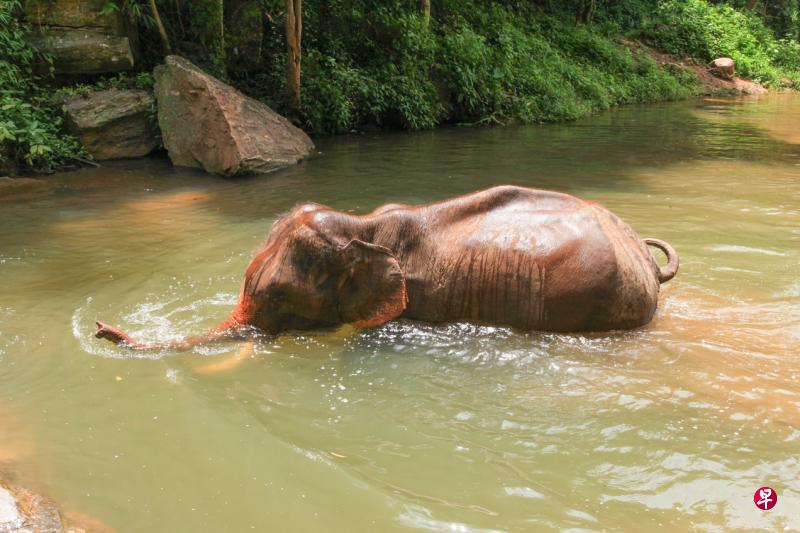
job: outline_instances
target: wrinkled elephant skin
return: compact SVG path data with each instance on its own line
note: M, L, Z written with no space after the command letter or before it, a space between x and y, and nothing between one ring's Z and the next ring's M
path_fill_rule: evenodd
M364 216L349 215L315 203L300 204L278 220L246 271L238 303L228 319L207 334L170 344L148 345L138 343L120 330L98 322L97 336L135 349L182 348L254 330L270 333L334 326L345 323L369 328L399 317L435 323L462 321L509 326L525 330L570 332L636 328L650 322L656 308L660 283L670 280L678 270L678 256L664 241L640 238L630 227L601 205L560 193L512 186L500 186L446 201L420 206L387 204ZM656 246L667 254L667 266L659 267L646 245Z

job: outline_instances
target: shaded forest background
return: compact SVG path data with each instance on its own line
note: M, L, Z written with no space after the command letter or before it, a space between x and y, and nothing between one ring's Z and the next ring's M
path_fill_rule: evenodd
M138 26L139 56L135 73L58 81L36 66L49 60L25 39L31 30L21 18L19 1L0 1L0 155L30 168L48 170L84 157L76 140L63 132L59 101L66 95L97 88L126 87L152 88L152 70L169 52L183 55L211 73L287 115L312 134L335 134L367 127L426 129L442 124L492 124L570 120L617 105L684 98L697 93L695 74L677 65L658 65L646 50L651 47L704 64L720 55L734 58L738 73L775 89L800 87L800 0L551 0L527 1L435 0L121 0L108 3L105 9L121 11Z

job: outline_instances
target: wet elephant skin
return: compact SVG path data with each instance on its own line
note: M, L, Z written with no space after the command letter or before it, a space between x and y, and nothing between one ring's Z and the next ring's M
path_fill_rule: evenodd
M364 216L349 215L317 203L300 204L278 220L247 269L237 305L228 319L211 332L171 346L189 346L253 328L267 333L332 326L345 323L368 328L399 317L436 323L464 321L546 331L590 331L634 328L649 323L657 306L659 284L672 279L678 268L677 254L666 242L638 237L635 231L603 206L562 193L511 186L500 186L440 202L417 206L387 204ZM98 336L136 348L153 348L135 341L116 328L98 322ZM666 252L669 264L660 268L646 245L656 246Z

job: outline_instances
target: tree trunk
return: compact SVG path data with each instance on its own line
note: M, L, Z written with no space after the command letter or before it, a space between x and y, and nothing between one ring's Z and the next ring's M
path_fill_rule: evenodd
M301 80L301 50L302 28L302 0L286 0L286 29L287 51L287 95L290 108L295 111L299 111L301 107L300 80Z
M224 0L218 0L218 7L219 15L218 20L219 52L223 57L224 62L225 48L225 41L224 18Z
M746 5L749 10L754 10L760 4L760 0L747 0L747 4Z
M429 27L431 12L431 4L430 0L418 0L418 8L421 13L423 17L423 23L425 28Z
M163 51L166 56L172 54L169 40L158 11L155 0L149 0L149 7L157 29L161 42Z
M591 22L596 9L596 0L581 0L578 5L578 9L576 17L576 22L579 24L588 24Z

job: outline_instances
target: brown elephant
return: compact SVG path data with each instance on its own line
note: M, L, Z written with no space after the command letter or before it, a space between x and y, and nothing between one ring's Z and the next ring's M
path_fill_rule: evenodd
M670 280L678 271L678 255L665 241L640 238L631 228L603 206L562 193L511 186L500 186L448 200L421 206L387 204L364 216L353 216L316 203L300 204L278 220L246 271L239 299L229 318L209 333L170 344L140 344L118 329L98 322L96 336L136 349L181 348L256 331L273 334L283 331L330 327L346 323L369 328L399 317L435 323L462 321L508 326L520 329L562 332L625 329L646 325L655 313L660 283ZM667 254L668 264L660 268L645 245L656 246Z

